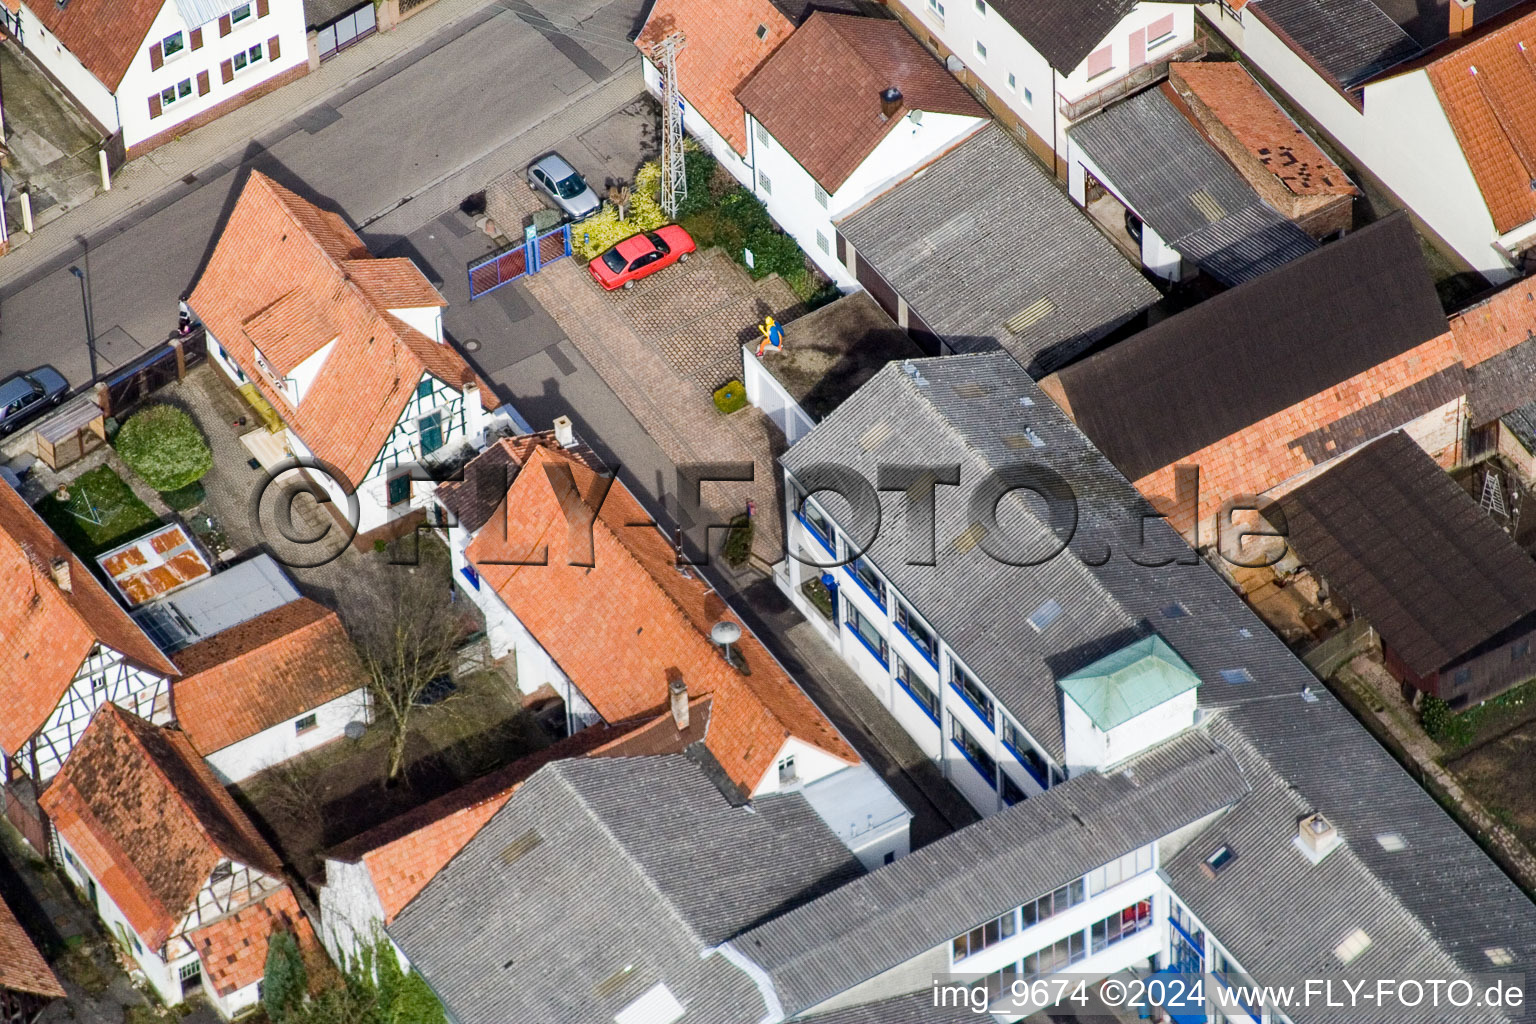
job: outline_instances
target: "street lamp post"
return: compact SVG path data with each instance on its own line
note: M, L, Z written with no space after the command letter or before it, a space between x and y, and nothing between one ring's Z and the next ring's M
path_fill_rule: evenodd
M68 268L70 273L80 282L82 301L82 307L87 337L91 377L90 384L94 386L98 378L97 355L94 338L94 327L93 320L88 299L85 274L79 267L73 265Z

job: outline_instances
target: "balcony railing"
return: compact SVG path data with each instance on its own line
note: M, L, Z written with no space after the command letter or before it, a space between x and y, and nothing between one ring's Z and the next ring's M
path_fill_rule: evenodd
M1133 70L1126 75L1075 101L1059 100L1059 111L1067 121L1074 122L1114 102L1166 78L1169 62L1198 60L1208 51L1205 41L1198 37L1178 48L1160 55L1158 59Z

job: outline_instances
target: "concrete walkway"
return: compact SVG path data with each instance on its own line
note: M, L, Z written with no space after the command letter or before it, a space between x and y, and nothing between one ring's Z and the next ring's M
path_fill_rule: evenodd
M14 281L79 245L79 241L146 204L165 197L189 177L228 170L220 161L237 163L251 144L310 110L340 97L364 74L411 54L440 31L501 6L481 0L438 0L389 32L379 34L321 64L317 70L131 162L118 171L110 190L82 203L28 237L19 232L11 237L12 251L0 261L0 286ZM463 197L461 181L478 181L478 188L502 169L495 157L499 147L488 150L476 163L455 174L424 183L397 204L397 208L416 198L428 199L431 219ZM637 59L630 62L634 76L616 89L631 96L641 88ZM572 99L582 101L615 82L592 82ZM564 134L566 129L550 126L554 138Z

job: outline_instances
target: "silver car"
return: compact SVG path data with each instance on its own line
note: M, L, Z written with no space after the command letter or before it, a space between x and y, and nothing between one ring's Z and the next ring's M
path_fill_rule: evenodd
M543 193L570 219L579 220L597 212L601 204L599 197L572 166L557 154L551 153L534 162L527 170L528 184L537 192Z
M11 433L49 407L61 403L69 389L67 380L51 366L45 366L29 372L17 373L0 382L0 437Z

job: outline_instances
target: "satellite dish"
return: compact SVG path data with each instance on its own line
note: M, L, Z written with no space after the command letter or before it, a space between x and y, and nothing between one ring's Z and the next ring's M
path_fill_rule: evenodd
M354 720L347 723L344 729L344 734L346 738L354 741L362 739L368 729L366 725L363 721Z
M725 646L735 642L740 639L742 632L740 625L730 621L719 621L711 628L711 639L718 645Z

